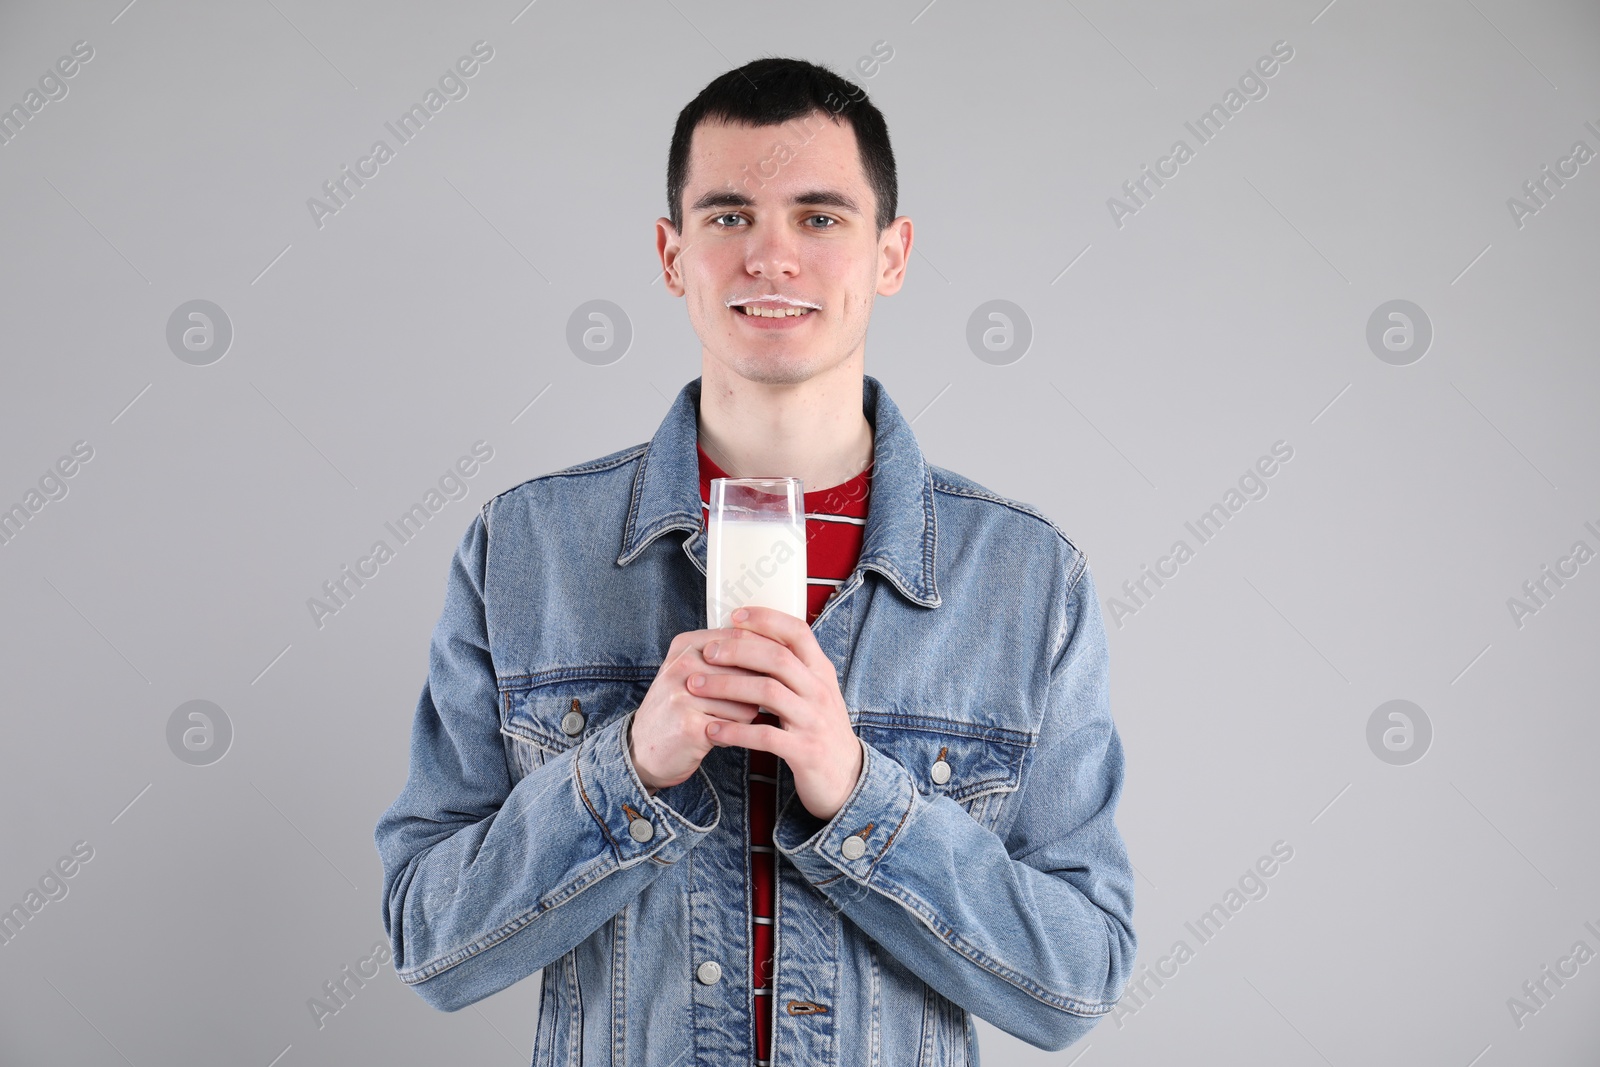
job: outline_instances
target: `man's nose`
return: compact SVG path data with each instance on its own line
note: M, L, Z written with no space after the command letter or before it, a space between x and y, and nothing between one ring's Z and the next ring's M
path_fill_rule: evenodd
M796 275L799 270L799 244L797 236L782 227L768 229L753 236L747 251L746 268L750 274L761 277L790 276Z

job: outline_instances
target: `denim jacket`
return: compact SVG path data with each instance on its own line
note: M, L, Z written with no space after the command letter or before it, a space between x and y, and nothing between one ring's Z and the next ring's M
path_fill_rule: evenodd
M864 374L864 412L875 430L869 507L859 563L811 627L833 665L865 758L855 787L831 821L818 820L800 804L788 766L779 760L772 1063L828 1067L979 1064L974 1014L1038 1048L1063 1050L1114 1009L1135 959L1133 871L1115 821L1125 757L1109 708L1106 635L1085 556L1044 514L925 461L908 424L876 378ZM451 1012L543 971L533 1064L644 1067L754 1064L744 747L714 747L689 779L649 795L628 753L629 724L677 633L706 628L706 557L696 451L701 378L684 385L651 441L525 482L487 501L457 546L412 728L409 777L374 835L385 873L381 910L399 977L434 1007Z

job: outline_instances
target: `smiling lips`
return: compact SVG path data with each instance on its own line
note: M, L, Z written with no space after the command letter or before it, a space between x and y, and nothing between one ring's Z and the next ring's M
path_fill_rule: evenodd
M775 308L758 305L745 305L740 308L747 317L781 318L786 317L801 317L810 313L812 309L808 308L786 307Z
M748 317L778 318L793 317L803 317L819 307L815 304L772 294L761 297L742 301L730 301L728 305L731 309L738 309Z

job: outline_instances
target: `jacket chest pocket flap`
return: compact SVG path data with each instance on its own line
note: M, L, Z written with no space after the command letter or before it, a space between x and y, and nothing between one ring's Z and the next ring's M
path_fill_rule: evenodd
M502 684L500 703L501 730L514 783L544 763L578 745L588 735L639 707L658 668L643 668L596 668L593 673L550 678L524 676Z
M943 795L958 803L983 824L991 826L1005 795L1018 789L1027 752L1037 743L1035 735L969 723L925 717L909 719L863 712L854 726L865 742L899 762L911 776L919 792L925 795Z

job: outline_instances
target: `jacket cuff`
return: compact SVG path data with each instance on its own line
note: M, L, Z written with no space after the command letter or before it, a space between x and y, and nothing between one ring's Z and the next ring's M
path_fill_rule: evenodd
M863 751L863 767L854 789L834 817L825 823L808 812L795 793L777 816L773 836L775 847L793 863L813 885L820 886L846 876L866 885L878 863L887 853L911 813L918 794L909 773L899 763L858 737Z
M722 808L707 774L700 768L683 782L650 795L640 779L628 751L627 738L635 710L584 738L574 762L576 786L582 799L610 843L621 867L628 867L651 857L664 864L675 863L719 824Z

